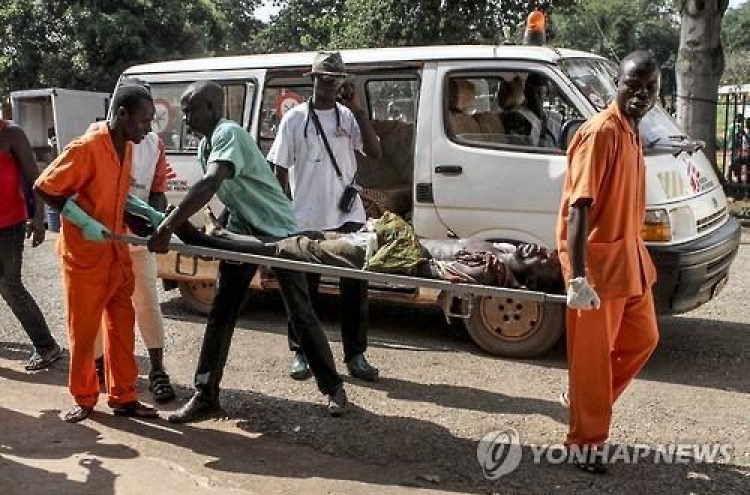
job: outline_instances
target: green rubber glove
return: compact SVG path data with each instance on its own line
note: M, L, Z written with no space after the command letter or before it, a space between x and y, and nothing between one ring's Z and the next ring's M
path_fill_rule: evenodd
M128 212L148 219L151 224L154 228L158 227L165 215L152 207L148 203L137 197L130 194L128 194L125 207Z
M110 230L93 218L82 209L78 205L73 198L69 198L66 202L61 212L62 215L75 225L81 228L84 239L97 242L103 242L110 234Z

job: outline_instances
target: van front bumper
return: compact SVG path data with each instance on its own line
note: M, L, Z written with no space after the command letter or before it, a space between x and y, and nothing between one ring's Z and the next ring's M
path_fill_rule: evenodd
M717 295L726 281L731 264L739 249L741 230L739 223L731 215L723 226L706 236L691 242L674 246L647 246L657 269L657 283L653 290L657 313L666 315L683 313L699 307Z

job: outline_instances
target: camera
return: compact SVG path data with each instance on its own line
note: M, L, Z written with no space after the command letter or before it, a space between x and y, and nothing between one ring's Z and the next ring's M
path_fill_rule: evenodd
M359 192L358 186L353 183L346 186L338 204L339 209L343 212L347 213L351 211L354 206L357 196Z

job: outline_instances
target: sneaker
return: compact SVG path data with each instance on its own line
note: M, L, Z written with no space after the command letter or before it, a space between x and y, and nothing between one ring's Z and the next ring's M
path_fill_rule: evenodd
M47 368L61 357L62 353L62 349L58 344L54 344L54 346L41 350L35 349L29 360L23 367L28 371L35 371Z
M558 400L561 406L567 409L571 408L570 407L570 402L568 392L564 391L560 393Z
M305 356L302 352L296 352L290 367L289 375L296 380L305 380L313 376Z
M376 381L379 376L379 370L376 368L370 365L363 354L358 354L345 363L351 376L367 381Z
M343 415L346 410L348 405L348 400L345 391L342 384L329 398L327 407L329 415L333 417L339 417Z

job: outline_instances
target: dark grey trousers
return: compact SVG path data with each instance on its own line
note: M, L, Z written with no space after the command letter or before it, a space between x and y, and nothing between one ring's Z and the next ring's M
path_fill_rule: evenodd
M56 345L56 341L52 336L50 330L40 309L34 299L23 284L21 275L25 233L25 223L20 223L13 226L0 229L0 294L9 306L38 351L42 351Z

